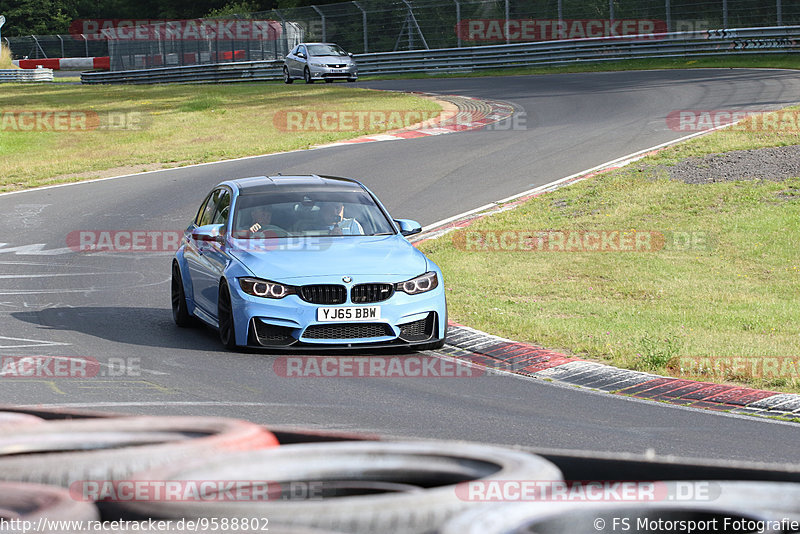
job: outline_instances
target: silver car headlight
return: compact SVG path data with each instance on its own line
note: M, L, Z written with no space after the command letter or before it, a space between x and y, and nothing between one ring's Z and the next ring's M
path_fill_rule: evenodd
M266 298L279 299L295 293L294 287L266 280L246 277L248 278L239 278L239 283L242 290L246 293L253 296Z
M396 291L401 291L411 295L422 293L435 289L438 285L438 278L436 272L430 271L415 278L402 282L396 283L395 286Z
M323 67L326 65L321 63L315 63L313 62L309 64L312 66L319 67Z

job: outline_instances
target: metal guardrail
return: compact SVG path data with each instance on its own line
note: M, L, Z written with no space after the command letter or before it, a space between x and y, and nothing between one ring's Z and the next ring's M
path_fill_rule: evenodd
M41 68L37 69L4 69L0 70L0 83L5 82L52 82L54 78L52 69Z
M607 37L561 41L551 41L475 47L376 53L356 55L360 75L388 74L418 72L439 73L480 69L554 65L575 63L650 58L698 57L716 55L787 52L800 50L800 25L783 27L749 28L651 34L637 38L625 37ZM102 73L81 73L82 83L195 83L275 80L281 77L281 61L257 61L222 64Z

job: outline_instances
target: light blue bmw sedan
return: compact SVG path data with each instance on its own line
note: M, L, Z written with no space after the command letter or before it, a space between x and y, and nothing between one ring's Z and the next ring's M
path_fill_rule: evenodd
M214 188L202 203L173 261L171 291L173 316L178 326L188 326L198 319L218 329L222 343L230 349L243 346L273 348L358 348L409 346L418 349L439 348L444 344L448 317L441 269L404 238L422 231L415 221L391 218L385 208L367 188L356 180L325 175L256 177L225 181Z

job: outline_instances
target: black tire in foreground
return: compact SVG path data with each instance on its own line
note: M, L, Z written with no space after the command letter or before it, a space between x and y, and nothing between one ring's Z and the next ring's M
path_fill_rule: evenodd
M285 84L292 84L294 80L291 77L289 73L288 68L284 66L283 71L284 80L283 80Z
M278 446L278 442L273 434L260 425L233 419L205 417L118 417L120 418L52 421L37 425L23 425L3 428L3 433L0 437L0 480L41 483L69 487L82 497L81 489L70 485L94 480L107 481L126 479L136 472L151 469L160 465L178 463L233 451L251 450Z
M433 532L451 516L473 504L466 498L467 482L482 484L492 480L562 480L559 469L543 458L528 453L497 447L455 442L340 442L336 443L287 445L278 448L205 459L185 465L173 465L139 475L142 480L207 480L270 481L271 486L262 492L263 498L228 502L223 499L206 499L201 502L119 502L125 518L269 517L271 529L281 526L320 528L353 533L390 532L394 534Z
M37 523L40 518L45 518L51 521L89 521L98 520L100 516L97 508L91 502L83 502L72 499L69 491L59 487L36 484L9 482L0 482L0 519L27 521ZM49 532L48 529L41 532Z
M662 502L531 502L506 503L487 507L481 510L470 510L456 516L444 525L439 534L560 534L591 533L610 534L622 532L626 534L646 534L665 531L687 533L693 531L679 526L690 524L705 525L715 532L751 532L750 528L738 529L729 525L742 524L752 524L770 519L767 515L757 512L743 512L716 502L678 502L666 501ZM781 532L770 528L761 532Z

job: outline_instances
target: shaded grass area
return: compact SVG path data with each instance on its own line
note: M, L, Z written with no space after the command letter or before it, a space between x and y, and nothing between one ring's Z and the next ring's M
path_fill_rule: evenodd
M600 175L523 203L520 207L481 219L464 230L420 245L444 270L451 318L458 322L516 340L527 341L619 367L671 374L693 379L746 384L753 387L800 392L800 220L800 177L781 181L733 181L696 185L668 179L668 167L683 158L710 153L800 143L797 132L720 131L673 147L619 170ZM624 252L591 252L574 246L571 251L513 251L470 232L522 230L655 232L664 237L664 248Z
M52 111L85 112L103 127L81 129L80 124L64 131L23 130L13 116L3 116L3 126L0 130L0 190L10 190L91 177L91 171L121 168L134 173L158 165L168 167L305 148L383 130L367 123L340 131L311 126L300 131L286 131L282 122L273 120L277 113L285 110L348 111L382 111L411 110L432 112L440 109L436 102L408 95L337 86L290 86L250 83L225 85L86 86L58 84L4 84L0 97L0 111Z
M437 72L431 70L429 74L425 71L411 73L375 76L362 76L361 80L394 79L411 79L437 77L456 77L506 76L521 75L618 71L701 68L777 68L796 69L800 68L800 54L784 53L779 54L757 54L697 57L692 59L682 58L662 58L575 63L553 66L512 67L499 69L482 69L473 71Z

